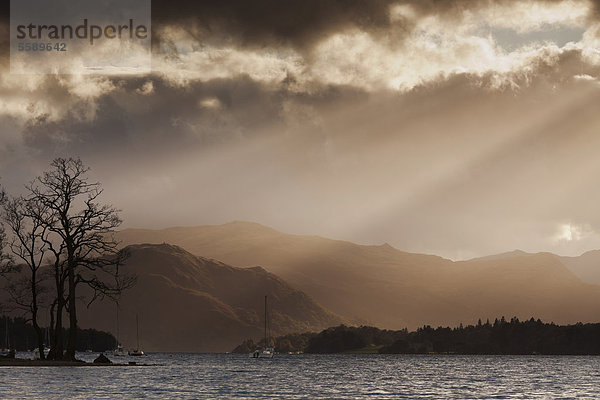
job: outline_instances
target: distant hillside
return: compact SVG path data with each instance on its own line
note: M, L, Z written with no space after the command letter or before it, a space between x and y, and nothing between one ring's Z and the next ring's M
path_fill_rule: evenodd
M561 256L555 255L555 257L577 277L583 282L596 285L600 285L600 250L591 250L579 256ZM478 258L470 261L481 260L503 259L534 255L533 253L527 253L520 250L515 250L515 251L494 255Z
M513 315L525 320L533 316L561 324L597 321L600 310L600 287L583 283L566 268L558 257L548 253L532 254L516 252L507 257L493 257L459 262L455 262L435 256L402 252L388 245L366 246L313 236L288 235L254 223L236 222L223 225L157 230L123 230L118 236L126 244L143 242L176 244L195 254L215 258L239 267L260 265L311 296L320 304L353 323L373 325L391 329L416 328L425 324L454 325L479 318L493 318L498 315Z
M560 257L561 262L566 266L577 276L584 282L600 285L600 250L594 250L585 253L577 257Z
M179 351L186 352L227 351L242 340L248 338L259 338L263 336L264 313L264 296L268 294L272 334L280 335L291 332L319 330L340 322L340 318L325 310L303 292L293 288L281 279L259 267L245 269L232 267L218 261L195 256L178 247L166 244L158 245L143 244L128 247L131 255L124 268L128 272L136 274L138 278L136 286L125 293L120 301L120 339L126 347L134 347L136 343L135 315L139 314L141 347L147 351ZM116 332L116 308L114 303L106 301L94 304L88 310L82 309L79 315L80 326L88 326Z

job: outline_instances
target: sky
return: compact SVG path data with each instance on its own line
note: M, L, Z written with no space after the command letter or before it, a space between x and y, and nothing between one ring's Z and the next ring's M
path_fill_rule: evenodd
M205 1L154 1L152 5L152 73L141 75L41 75L10 74L8 52L9 20L5 1L0 26L0 184L13 193L46 168L54 157L79 157L92 168L91 177L104 185L104 200L121 209L125 227L150 228L219 224L237 220L257 222L290 233L317 235L367 244L388 243L401 250L439 255L457 260L518 249L573 255L600 248L600 65L600 1L403 0Z

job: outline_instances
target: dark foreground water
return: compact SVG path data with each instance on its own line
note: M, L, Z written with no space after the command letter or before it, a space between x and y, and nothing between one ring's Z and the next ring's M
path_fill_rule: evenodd
M600 398L600 357L542 356L463 356L349 355L282 355L273 359L252 359L242 355L218 354L153 354L136 360L161 365L146 367L0 367L0 399L204 399L227 398L254 399L395 399L403 398L458 399L579 399ZM81 354L79 358L91 360L96 354ZM127 362L130 357L123 357L120 362Z

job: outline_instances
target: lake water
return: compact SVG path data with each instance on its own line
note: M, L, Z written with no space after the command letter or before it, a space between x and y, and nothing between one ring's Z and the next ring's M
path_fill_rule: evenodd
M600 357L556 356L495 356L379 355L282 355L273 359L252 359L244 355L222 354L152 354L134 360L159 365L143 367L0 367L0 399L204 399L227 398L252 399L395 399L403 398L450 399L579 399L600 398ZM78 358L90 360L98 354L79 354ZM130 361L130 357L116 358L120 362Z

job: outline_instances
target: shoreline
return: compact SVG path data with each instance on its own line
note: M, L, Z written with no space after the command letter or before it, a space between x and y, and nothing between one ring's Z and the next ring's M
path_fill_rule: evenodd
M88 362L80 360L74 361L42 360L36 360L17 358L13 358L11 359L0 359L0 367L127 367L148 366L152 366L151 364L129 363L98 363Z

